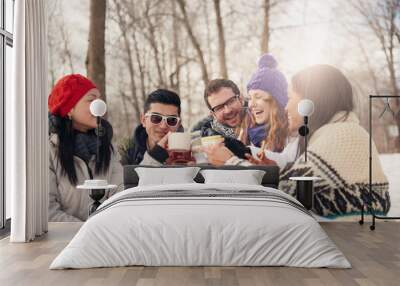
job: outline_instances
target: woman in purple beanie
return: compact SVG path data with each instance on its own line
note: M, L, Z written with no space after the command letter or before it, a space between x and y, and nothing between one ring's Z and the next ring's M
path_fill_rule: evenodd
M298 72L292 77L289 92L289 98L286 108L288 116L288 127L292 135L296 134L303 123L304 118L299 114L298 109L299 102L304 99L312 100L316 109L309 120L309 142L307 150L309 160L305 161L304 157L305 149L304 140L297 139L287 145L281 153L270 152L278 156L275 158L265 152L266 159L258 160L248 155L246 161L233 155L222 143L209 146L205 150L209 161L217 164L248 166L255 164L268 164L268 160L273 160L281 167L279 183L279 189L288 194L295 196L297 189L296 183L289 178L303 176L320 178L314 184L312 211L318 215L333 218L344 215L355 214L358 221L360 211L363 206L368 206L369 211L372 207L375 213L383 215L387 214L391 206L388 182L380 162L378 151L374 143L369 148L368 132L360 126L360 121L354 111L353 90L351 83L342 72L333 66L325 65L313 65ZM374 169L373 173L369 174L368 159L369 151L372 156L370 161ZM286 153L291 153L292 161L283 162Z
M277 62L271 54L265 54L258 60L258 68L251 78L247 86L247 91L250 98L249 108L252 114L254 123L248 126L247 131L247 139L249 144L260 148L264 143L267 150L277 152L281 152L284 148L287 142L288 130L288 126L287 117L285 113L285 107L288 101L288 85L285 76L277 68Z

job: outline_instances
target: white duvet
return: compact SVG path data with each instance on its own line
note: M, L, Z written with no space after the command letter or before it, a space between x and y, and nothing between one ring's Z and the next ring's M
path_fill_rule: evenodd
M299 207L299 203L293 198L276 189L250 185L214 184L192 184L137 187L120 192L103 203L96 214L89 218L72 240L51 264L49 269L105 267L136 265L155 266L273 266L318 267L351 268L350 264L313 217ZM166 192L178 190L173 197L165 196ZM189 195L197 192L204 195L198 197ZM227 196L219 197L220 192L228 192ZM251 196L253 190L261 197ZM162 195L154 197L157 193Z

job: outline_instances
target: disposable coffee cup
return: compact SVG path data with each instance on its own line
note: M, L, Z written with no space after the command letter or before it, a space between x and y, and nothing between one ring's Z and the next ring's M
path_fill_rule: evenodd
M216 144L221 143L225 140L224 139L221 135L216 135L212 136L202 137L201 140L202 146L204 147Z
M170 133L168 137L168 149L171 150L181 150L190 151L191 149L191 140L190 133L176 132L172 133Z

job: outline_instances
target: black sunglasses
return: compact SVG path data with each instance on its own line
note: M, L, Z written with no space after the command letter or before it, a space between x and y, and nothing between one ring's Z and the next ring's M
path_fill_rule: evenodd
M150 117L150 122L156 125L160 124L163 120L164 120L168 126L172 127L176 127L179 123L180 122L180 118L176 116L165 116L160 114L154 113L147 113L146 112L145 117Z

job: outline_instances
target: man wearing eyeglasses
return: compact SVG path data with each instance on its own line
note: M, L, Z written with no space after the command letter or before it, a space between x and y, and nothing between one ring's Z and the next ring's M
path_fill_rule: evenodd
M201 136L203 137L207 136L220 135L224 137L225 146L235 155L240 158L245 158L245 153L251 153L249 148L248 148L240 141L236 139L239 137L238 130L243 120L247 113L243 96L240 94L240 90L233 81L225 79L215 79L210 81L205 90L204 97L205 102L210 111L210 116L197 123L192 129L192 131L200 130Z
M135 129L134 134L127 147L121 152L122 157L121 162L122 165L132 164L151 165L160 165L164 164L168 157L167 146L168 133L171 132L183 131L180 118L181 108L181 102L179 96L174 92L164 89L159 89L149 94L144 104L144 111L141 115L141 124Z

